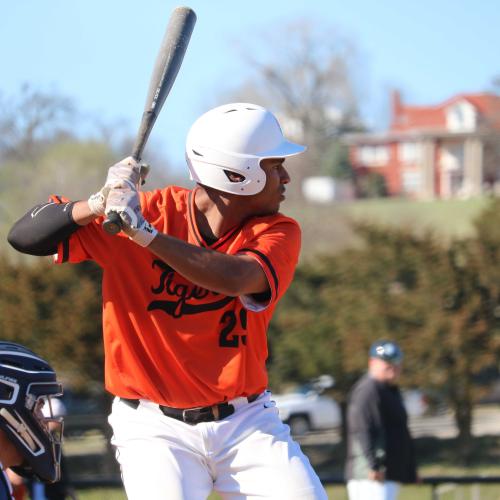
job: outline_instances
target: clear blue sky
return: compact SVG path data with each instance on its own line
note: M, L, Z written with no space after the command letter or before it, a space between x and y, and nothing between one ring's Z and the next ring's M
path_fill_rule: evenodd
M214 101L214 96L232 84L245 79L249 71L234 48L235 42L242 41L249 47L260 30L303 17L338 29L355 41L361 54L364 74L362 112L368 123L375 126L383 115L387 100L387 89L396 86L402 89L407 100L417 104L437 103L458 92L472 92L486 90L493 76L500 74L500 4L493 0L421 0L417 2L358 0L266 0L241 1L233 0L192 0L185 3L197 11L198 21L181 71L153 132L152 139L175 164L182 164L184 138L192 121ZM13 96L24 82L45 90L51 89L73 98L81 110L100 116L109 123L123 119L133 134L141 115L152 66L171 11L180 2L152 0L20 0L3 2L0 18L0 93Z

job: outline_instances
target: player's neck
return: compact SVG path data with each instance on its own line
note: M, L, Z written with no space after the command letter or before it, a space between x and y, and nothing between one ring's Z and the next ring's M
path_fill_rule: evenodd
M208 191L202 187L195 190L195 215L198 229L202 235L210 239L219 238L232 228L241 224L250 214L247 213L243 204L236 202L233 196L226 196L218 192L216 193Z

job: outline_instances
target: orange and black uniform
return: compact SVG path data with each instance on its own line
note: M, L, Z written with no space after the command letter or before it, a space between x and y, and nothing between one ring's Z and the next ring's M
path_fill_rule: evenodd
M143 215L157 230L195 245L228 254L247 254L256 259L266 274L271 289L268 297L230 297L203 288L189 281L152 253L131 241L124 235L110 236L101 228L102 218L80 228L58 246L56 263L93 260L103 268L103 322L106 388L112 393L123 398L146 399L169 407L184 408L204 406L262 392L267 386L266 362L267 354L266 331L277 301L290 285L300 250L300 228L294 220L280 214L251 218L210 244L204 241L197 227L194 211L195 191L172 186L140 194Z

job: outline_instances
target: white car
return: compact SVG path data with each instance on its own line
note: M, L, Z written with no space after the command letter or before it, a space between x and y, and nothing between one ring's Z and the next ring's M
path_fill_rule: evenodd
M329 396L325 396L320 394L324 389L333 385L333 379L323 376L312 383L301 386L289 393L278 395L272 395L272 398L276 403L281 420L288 424L291 429L291 433L295 435L302 435L313 430L325 430L335 428L341 426L341 411L337 402Z
M423 392L417 389L408 389L402 391L402 396L404 405L409 418L416 417L421 417L425 415L429 409L429 404L425 395Z

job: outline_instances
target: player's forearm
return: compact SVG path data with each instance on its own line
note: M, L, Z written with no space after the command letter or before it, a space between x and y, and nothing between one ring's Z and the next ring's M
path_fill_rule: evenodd
M98 217L91 210L89 206L88 201L84 200L85 201L78 201L73 204L72 211L72 217L75 223L80 226L84 226L88 224Z
M230 296L237 296L265 292L268 288L267 279L264 272L260 266L254 259L244 256L229 255L192 245L182 240L159 233L147 248L154 253L184 277L194 283L206 289Z

